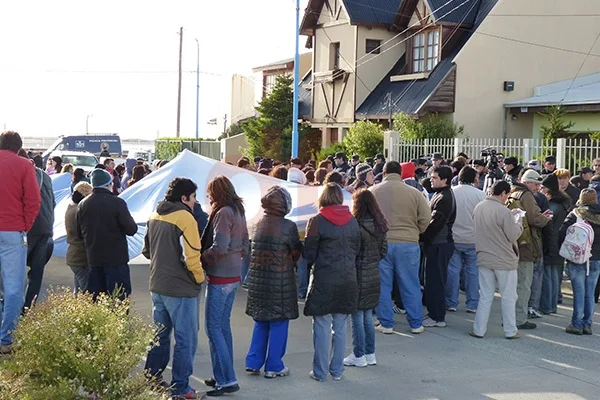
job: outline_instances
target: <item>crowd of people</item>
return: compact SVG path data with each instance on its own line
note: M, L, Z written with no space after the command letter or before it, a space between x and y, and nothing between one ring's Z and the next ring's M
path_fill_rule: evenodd
M562 300L561 285L565 270L573 288L573 314L566 333L590 336L600 273L600 159L573 178L568 170L558 169L552 156L520 166L517 158L498 156L493 177L487 160L472 160L463 153L448 161L441 154L402 163L385 160L382 154L366 160L337 153L326 160L304 164L299 158L283 164L267 159L240 159L237 166L301 185L319 185L318 213L308 220L303 241L295 223L285 218L292 209L292 197L283 186L273 185L261 199L264 214L252 232L248 232L244 203L227 177L217 176L205 187L211 213L205 213L196 197L198 188L191 179L175 177L148 222L143 253L150 261L150 286L154 320L159 327L157 345L150 350L144 367L151 384L169 387L174 396L185 399L199 398L190 383L198 340L201 290L206 287L204 314L213 376L205 381L211 397L240 391L233 360L232 310L239 285L248 289L246 312L255 322L245 372L275 379L291 372L284 362L290 321L299 317L298 299L305 300L304 315L312 317L314 354L310 378L318 381L342 379L345 366L364 367L376 365L376 333L393 334L396 313L405 314L412 335L447 326L446 313L459 311L459 292L465 292L464 312L475 314L471 337L485 337L494 294L500 290L504 337L518 340L520 331L537 328L531 320L555 313ZM0 137L0 166L2 207L0 211L0 261L3 294L0 354L13 352L12 333L23 310L33 305L40 288L43 268L49 257L47 244L52 238L54 203L49 176L31 162L17 132L4 132ZM132 294L127 239L138 230L124 200L115 195L147 174L145 166L129 160L120 172L109 157L88 176L74 170L71 203L65 213L68 247L66 263L73 271L75 292L112 293L124 298ZM353 351L346 356L345 347L347 321L351 319ZM171 383L162 378L171 358L171 335L174 339ZM565 244L582 246L576 256L568 255ZM26 294L23 288L27 264L31 267ZM344 192L352 193L352 208L344 204ZM51 160L55 170L61 160ZM482 181L490 183L484 193ZM576 243L583 236L588 242Z

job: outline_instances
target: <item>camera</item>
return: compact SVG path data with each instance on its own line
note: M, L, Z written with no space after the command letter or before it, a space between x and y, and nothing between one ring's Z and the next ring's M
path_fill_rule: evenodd
M486 148L481 151L481 156L482 158L486 158L490 156L495 156L497 155L497 151L494 149L490 148Z

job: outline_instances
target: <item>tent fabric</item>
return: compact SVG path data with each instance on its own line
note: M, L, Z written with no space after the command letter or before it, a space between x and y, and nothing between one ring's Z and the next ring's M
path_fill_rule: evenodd
M158 202L162 200L171 181L177 177L189 178L198 185L197 198L205 211L210 212L210 205L206 195L206 185L214 178L221 175L230 178L239 196L243 197L250 236L252 236L254 226L262 216L261 198L265 195L270 187L277 185L284 187L290 192L292 199L292 210L287 217L296 223L302 236L309 218L318 212L317 201L323 187L305 186L270 177L213 160L185 150L173 160L163 167L149 175L120 194L120 197L126 201L132 216L138 225L138 233L133 237L128 238L130 260L141 254L147 221L156 208ZM67 247L64 223L64 215L70 200L69 195L58 202L55 212L54 239L55 243L54 256L65 257ZM344 190L344 204L351 206L351 194Z

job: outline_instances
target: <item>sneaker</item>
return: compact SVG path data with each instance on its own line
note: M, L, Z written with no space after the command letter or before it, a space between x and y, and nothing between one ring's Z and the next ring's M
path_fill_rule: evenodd
M313 373L315 372L311 370L309 373L309 376L310 378L319 382L322 382L326 379L320 379Z
M365 356L357 357L352 352L350 355L345 358L344 357L343 364L346 366L351 366L358 367L362 368L368 366L367 361Z
M12 344L8 344L10 345L0 345L0 355L10 355L14 352L15 348L16 347Z
M343 375L342 375L338 377L332 375L333 382L334 381L341 381L343 377Z
M206 399L206 395L205 393L197 392L196 391L192 389L190 392L184 395L176 396L175 398L184 400L202 400Z
M411 328L411 333L414 334L419 334L424 332L424 328L422 324L420 327L416 328Z
M377 364L376 357L374 353L372 354L366 354L365 356L367 363L368 366L373 366Z
M455 307L448 307L447 310L449 312L456 312L457 310L457 308Z
M234 393L239 391L240 389L239 384L223 387L218 387L214 389L207 392L206 395L210 397L219 397L225 394Z
M285 367L280 371L279 372L269 371L265 371L264 376L265 378L272 379L272 378L288 376L290 373L290 372L289 368Z
M474 314L476 313L476 309L466 309L466 313Z
M379 325L380 325L380 323L378 319L374 314L373 316L373 324L375 327Z
M395 305L393 305L393 310L395 314L402 314L402 315L406 314L406 310Z
M528 312L528 319L534 319L541 318L542 316L539 312L532 307L529 307Z
M393 328L389 328L383 327L384 326L380 324L376 326L375 329L377 331L384 334L392 334L393 332Z
M483 336L475 334L473 330L472 329L469 333L469 335L475 338L482 339L483 337Z
M529 322L524 322L526 323L517 326L518 329L522 329L527 330L536 329L537 327L537 325L533 323Z
M216 380L213 378L209 378L204 380L204 384L208 387L216 388Z
M583 334L586 335L591 335L593 334L592 330L592 326L589 324L585 324L583 328Z
M430 318L431 317L427 317L423 320L422 325L425 327L438 327L442 328L447 326L447 324L443 321L436 321Z
M260 370L255 369L247 367L245 370L248 375L260 375Z
M571 323L565 330L567 333L577 335L582 335L583 333L583 329L574 327Z
M515 335L511 336L506 336L505 338L509 340L519 339L520 337L520 335L518 331Z

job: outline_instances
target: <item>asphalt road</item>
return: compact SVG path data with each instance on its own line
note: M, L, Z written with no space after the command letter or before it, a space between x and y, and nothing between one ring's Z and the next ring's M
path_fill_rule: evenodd
M376 346L377 366L362 368L347 368L342 381L315 382L309 378L313 355L311 319L303 316L291 322L287 354L284 361L291 370L291 376L269 380L259 376L246 376L245 371L245 356L250 344L253 322L245 313L246 292L240 288L235 303L232 319L234 338L235 364L241 391L229 397L240 399L341 399L392 399L447 400L488 399L497 400L518 399L525 400L600 399L600 323L594 323L594 329L597 333L592 336L575 336L566 334L563 329L569 324L571 312L571 298L566 296L564 305L559 305L559 314L537 319L538 329L521 332L521 339L511 341L504 339L501 327L499 298L495 300L485 340L468 336L474 316L464 312L464 299L462 295L458 312L447 314L448 328L428 328L422 335L411 335L404 315L396 315L395 335L376 334ZM131 262L134 308L145 316L151 316L151 302L148 289L148 265L145 259L139 258ZM211 376L211 366L206 336L202 329L195 362L193 386L200 390L206 390L200 379ZM51 285L72 285L72 273L62 259L53 259L46 268L43 292ZM351 350L351 328L349 324L347 339L347 355Z

